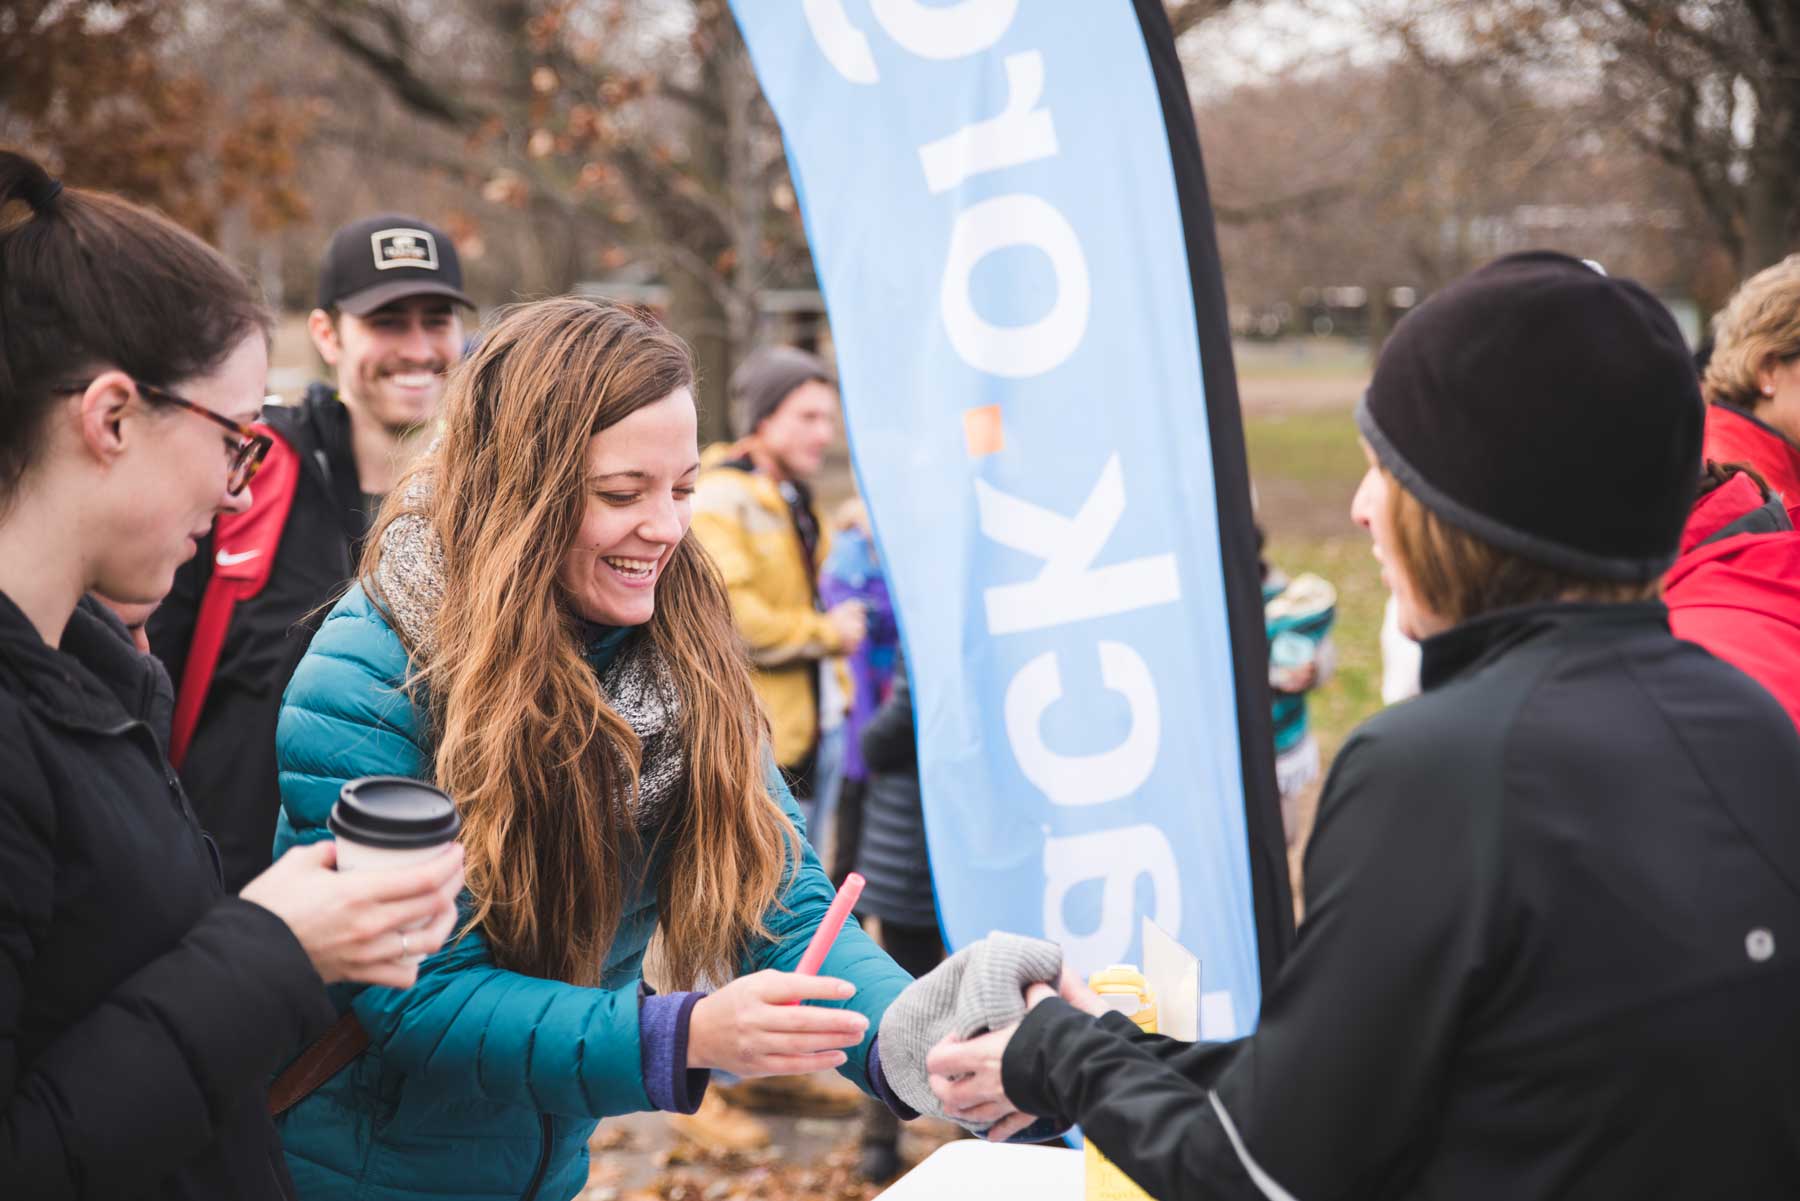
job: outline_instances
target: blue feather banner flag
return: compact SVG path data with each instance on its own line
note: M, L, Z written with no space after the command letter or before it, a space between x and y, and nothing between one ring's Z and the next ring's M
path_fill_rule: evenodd
M851 449L902 625L917 714L923 800L940 915L953 947L1000 928L1055 938L1080 971L1141 959L1140 918L1148 915L1200 956L1211 1038L1247 1033L1294 934L1271 752L1265 648L1248 482L1213 223L1193 120L1167 19L1154 0L1027 4L1017 0L733 0L762 87L780 121L836 346Z

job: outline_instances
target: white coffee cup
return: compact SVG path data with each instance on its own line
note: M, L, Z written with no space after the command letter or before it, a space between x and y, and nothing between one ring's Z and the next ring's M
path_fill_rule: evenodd
M345 782L326 823L337 842L338 871L389 869L409 865L436 855L460 833L460 817L450 796L429 784L400 776L369 776Z
M327 825L337 842L337 871L384 870L406 866L438 855L460 832L460 817L450 796L425 782L397 776L373 776L347 781L341 788L339 798L328 817ZM411 925L407 930L424 928L428 921Z

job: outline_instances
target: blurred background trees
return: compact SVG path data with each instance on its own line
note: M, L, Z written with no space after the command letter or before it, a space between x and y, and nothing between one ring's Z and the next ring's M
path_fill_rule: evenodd
M1384 21L1417 60L1451 71L1486 60L1496 75L1551 96L1579 96L1594 126L1609 128L1627 146L1664 165L1684 182L1710 239L1729 255L1737 272L1748 274L1781 258L1800 235L1800 23L1800 6L1784 0L1456 0L1431 13L1391 12Z
M489 303L585 286L659 306L698 349L706 385L708 434L726 434L722 382L743 350L769 336L808 341L824 333L802 226L779 135L723 0L0 0L0 138L47 154L72 182L109 187L155 203L246 261L283 306L309 308L318 246L330 227L373 210L407 208L443 223L459 238L475 292ZM1548 244L1636 276L1701 318L1744 276L1800 245L1800 8L1776 0L1167 0L1192 82L1217 208L1235 325L1250 337L1326 331L1379 339L1401 313L1447 279L1498 252ZM1295 30L1332 29L1328 50L1308 51Z
M111 189L154 205L256 264L255 241L305 218L309 210L301 182L301 167L311 132L308 110L251 69L218 73L212 61L240 32L228 5L192 13L166 0L113 0L105 4L68 3L64 0L0 0L0 141L37 151L74 183Z

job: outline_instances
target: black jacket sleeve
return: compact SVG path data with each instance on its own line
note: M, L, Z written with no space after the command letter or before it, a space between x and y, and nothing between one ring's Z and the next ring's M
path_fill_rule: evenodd
M210 533L202 539L194 557L178 568L170 591L148 620L145 627L152 653L162 662L171 678L179 686L197 622L199 608L211 576L214 538Z
M176 944L118 985L98 1006L69 1025L26 1066L20 1061L19 1024L37 946L49 924L56 881L54 807L42 776L26 752L5 755L0 774L0 1099L0 1177L8 1195L51 1201L135 1195L206 1148L218 1129L287 1058L330 1025L335 1015L318 976L288 928L269 911L235 898L222 899Z
M897 661L890 696L869 720L861 734L861 747L865 763L872 772L917 772L917 753L914 716L911 702L908 675L904 661Z
M1235 1044L1184 1044L1127 1035L1111 1020L1098 1023L1060 1002L1045 1001L1027 1016L1004 1053L1003 1080L1009 1098L1025 1112L1077 1122L1102 1150L1157 1197L1229 1198L1305 1197L1308 1201L1375 1194L1407 1167L1411 1139L1428 1130L1468 992L1482 959L1466 809L1420 792L1367 741L1351 740L1332 769L1307 865L1308 914L1295 951L1265 1002L1257 1033Z
M1095 1023L1101 1030L1123 1039L1143 1054L1158 1061L1179 1060L1190 1079L1209 1087L1245 1044L1243 1040L1189 1043L1159 1034L1146 1033L1127 1017L1115 1012L1108 1012L1095 1019Z

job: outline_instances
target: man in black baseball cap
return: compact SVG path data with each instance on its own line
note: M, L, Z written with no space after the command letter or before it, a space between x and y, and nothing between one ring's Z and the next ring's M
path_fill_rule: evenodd
M148 626L151 644L177 682L176 763L203 823L220 846L227 886L233 890L268 865L279 801L273 738L282 690L310 640L319 615L353 578L363 539L385 495L433 437L446 373L463 351L462 309L474 307L464 289L459 255L447 232L416 216L387 213L352 222L333 233L321 261L317 307L307 321L314 346L335 378L312 385L299 405L265 407L262 423L277 444L252 490L251 514L221 519L208 543L178 574L173 591ZM225 604L213 594L229 589Z
M416 296L443 296L472 309L473 303L463 291L460 260L454 244L442 230L417 218L385 213L346 225L335 232L324 255L319 282L319 308L365 316L392 302Z
M461 264L448 234L417 217L384 213L343 227L332 236L321 265L318 305L309 318L309 331L322 360L336 372L335 397L349 412L357 470L365 494L382 495L428 440L441 396L444 372L460 355L463 333L457 307L474 307L462 288Z

